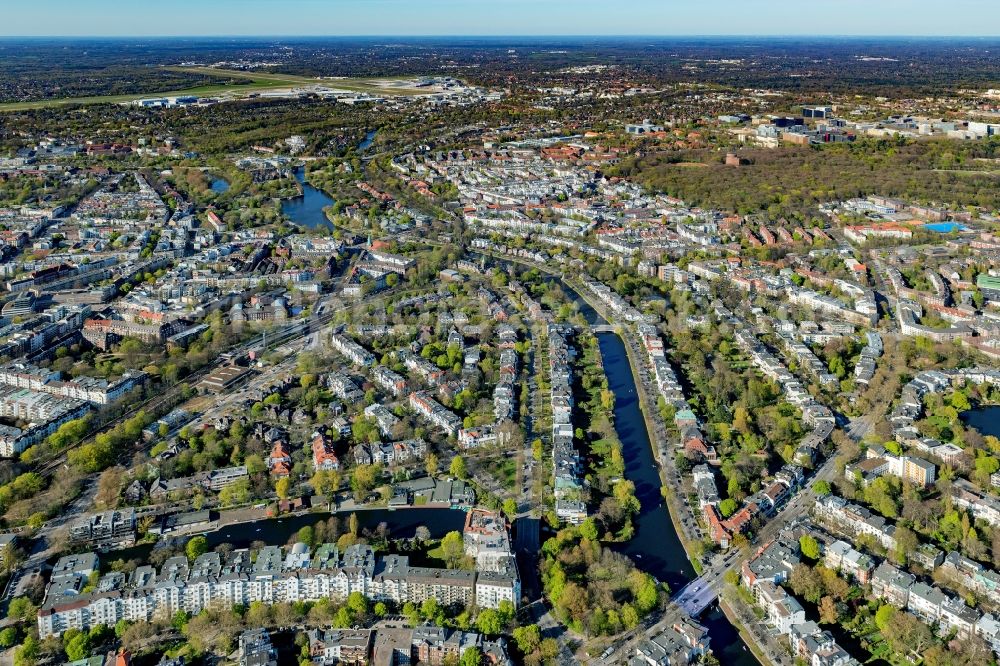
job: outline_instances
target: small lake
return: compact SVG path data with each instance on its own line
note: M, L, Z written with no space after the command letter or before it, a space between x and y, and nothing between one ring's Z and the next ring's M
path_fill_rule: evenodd
M210 186L212 191L216 193L221 194L227 192L230 188L230 183L226 180L222 178L218 177L214 177L211 182Z
M325 226L332 229L332 225L327 218L324 209L335 204L334 200L324 192L306 183L304 167L294 170L295 179L302 185L303 195L286 199L281 202L281 211L291 219L295 224L310 228Z
M984 435L992 435L1000 438L1000 405L988 405L965 411L960 414L961 420L968 426L974 428Z

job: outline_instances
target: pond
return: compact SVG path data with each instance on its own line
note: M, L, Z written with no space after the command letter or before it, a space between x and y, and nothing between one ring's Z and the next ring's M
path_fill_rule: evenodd
M230 183L223 178L219 177L213 177L210 187L213 192L220 194L227 192L230 188Z

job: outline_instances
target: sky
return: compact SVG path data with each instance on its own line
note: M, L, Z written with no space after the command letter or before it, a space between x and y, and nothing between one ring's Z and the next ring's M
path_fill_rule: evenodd
M509 0L1 0L0 36L168 36L239 35L270 36L432 35L852 35L1000 36L1000 0L838 0L816 3L805 0Z

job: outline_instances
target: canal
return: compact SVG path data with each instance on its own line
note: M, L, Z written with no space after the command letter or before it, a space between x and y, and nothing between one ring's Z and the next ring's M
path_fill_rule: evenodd
M281 203L281 211L291 219L295 224L310 228L317 228L323 226L333 228L325 213L325 208L333 205L334 201L329 195L306 182L304 168L300 167L294 170L294 176L302 188L302 195L285 199Z
M615 427L621 441L626 464L625 477L634 483L641 506L640 514L635 521L636 532L632 539L617 550L633 559L638 567L669 585L671 590L676 591L695 578L696 574L683 548L660 492L661 482L645 423L639 404L637 391L624 344L616 333L600 333L597 335L610 390L615 394ZM721 664L740 666L759 666L759 662L746 647L735 628L717 606L712 606L699 620L708 629L713 651Z
M626 478L634 483L641 507L639 516L634 520L637 533L617 550L633 559L637 567L669 585L674 592L697 577L674 527L668 508L660 494L661 481L645 422L640 408L637 390L624 343L616 333L597 333L598 340L609 388L615 394L614 423L622 445ZM698 619L709 631L712 649L721 664L737 666L761 666L759 662L747 647L738 632L718 606L714 604ZM559 281L566 295L576 303L578 310L590 325L608 324L605 319L564 282Z

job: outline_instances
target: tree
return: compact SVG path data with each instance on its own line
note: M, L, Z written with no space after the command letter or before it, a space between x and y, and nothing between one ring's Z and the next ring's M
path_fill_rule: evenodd
M299 529L296 536L297 541L305 544L311 548L314 544L315 535L313 527L306 525Z
M495 609L484 609L479 614L476 620L476 627L479 632L489 636L495 636L500 634L503 628L499 615Z
M541 641L541 635L539 626L535 624L513 628L513 638L519 650L524 656L532 653L539 648Z
M596 523L593 517L588 517L579 525L579 530L582 537L590 541L597 541L599 535Z
M317 470L310 480L310 484L315 492L326 497L328 501L332 501L334 496L339 489L341 482L340 472L333 470Z
M719 509L724 519L733 515L738 508L737 502L731 498L723 499L719 504Z
M819 606L819 611L820 623L827 624L833 624L837 623L839 615L837 609L836 604L831 596L823 596Z
M831 494L831 489L830 485L827 481L823 480L819 480L814 483L813 488L814 492L819 496L825 496Z
M21 645L16 651L14 657L14 666L33 666L36 662L39 656L40 650L40 644L37 638L31 635L27 635Z
M895 615L892 622L887 625L882 631L883 636L893 651L900 656L920 656L933 642L934 638L929 627L908 612L900 612Z
M37 614L37 608L28 597L15 597L9 604L7 614L7 618L18 622L29 621L33 621Z
M356 591L351 593L348 597L347 602L347 608L357 617L362 617L368 614L368 599L361 593Z
M621 616L622 624L628 629L634 629L638 624L640 619L636 610L631 604L624 604L621 609Z
M188 558L192 563L201 555L208 551L208 546L207 539L203 536L198 535L188 541L185 547L185 551Z
M459 662L460 666L480 666L482 659L482 653L478 647L473 646L466 649L461 655Z
M512 498L507 498L503 503L503 511L507 516L508 518L512 519L517 516L518 511L517 502Z
M428 476L433 477L438 473L439 467L439 461L438 457L434 452L429 452L425 460L425 470Z
M895 546L892 553L894 560L900 564L905 564L907 560L908 555L916 550L919 545L919 540L916 534L910 529L902 525L898 525L894 534Z
M70 661L75 661L87 658L90 654L91 647L90 642L90 638L87 633L79 632L70 637L69 640L65 640L65 651L67 656Z
M824 591L823 581L819 573L813 568L803 564L798 564L793 569L789 578L790 587L791 587L796 596L801 596L811 603L818 603Z
M249 480L244 478L223 487L219 492L219 502L224 506L232 506L246 503L250 497L250 484Z
M253 627L268 627L272 622L272 614L270 605L260 601L253 601L250 605L245 614L244 621L247 625Z
M95 504L100 508L108 509L117 508L119 501L121 491L125 480L125 470L119 466L108 468L99 476L98 487L95 497Z
M457 531L451 531L441 540L440 549L447 566L450 569L457 568L460 564L465 555L463 538L461 533Z
M289 496L291 482L289 477L282 477L277 480L275 484L275 491L280 499L287 499Z
M884 631L891 623L897 612L896 608L889 604L884 604L878 608L875 614L874 621L876 626L880 631Z
M355 467L351 476L351 487L354 493L356 500L364 500L370 492L374 489L381 470L378 465L370 465L362 464Z
M808 534L803 534L799 540L800 550L804 556L814 561L819 559L820 555L820 548L818 543L815 538Z
M450 474L456 478L463 480L467 479L467 471L465 462L461 455L456 455L452 460L449 468Z

